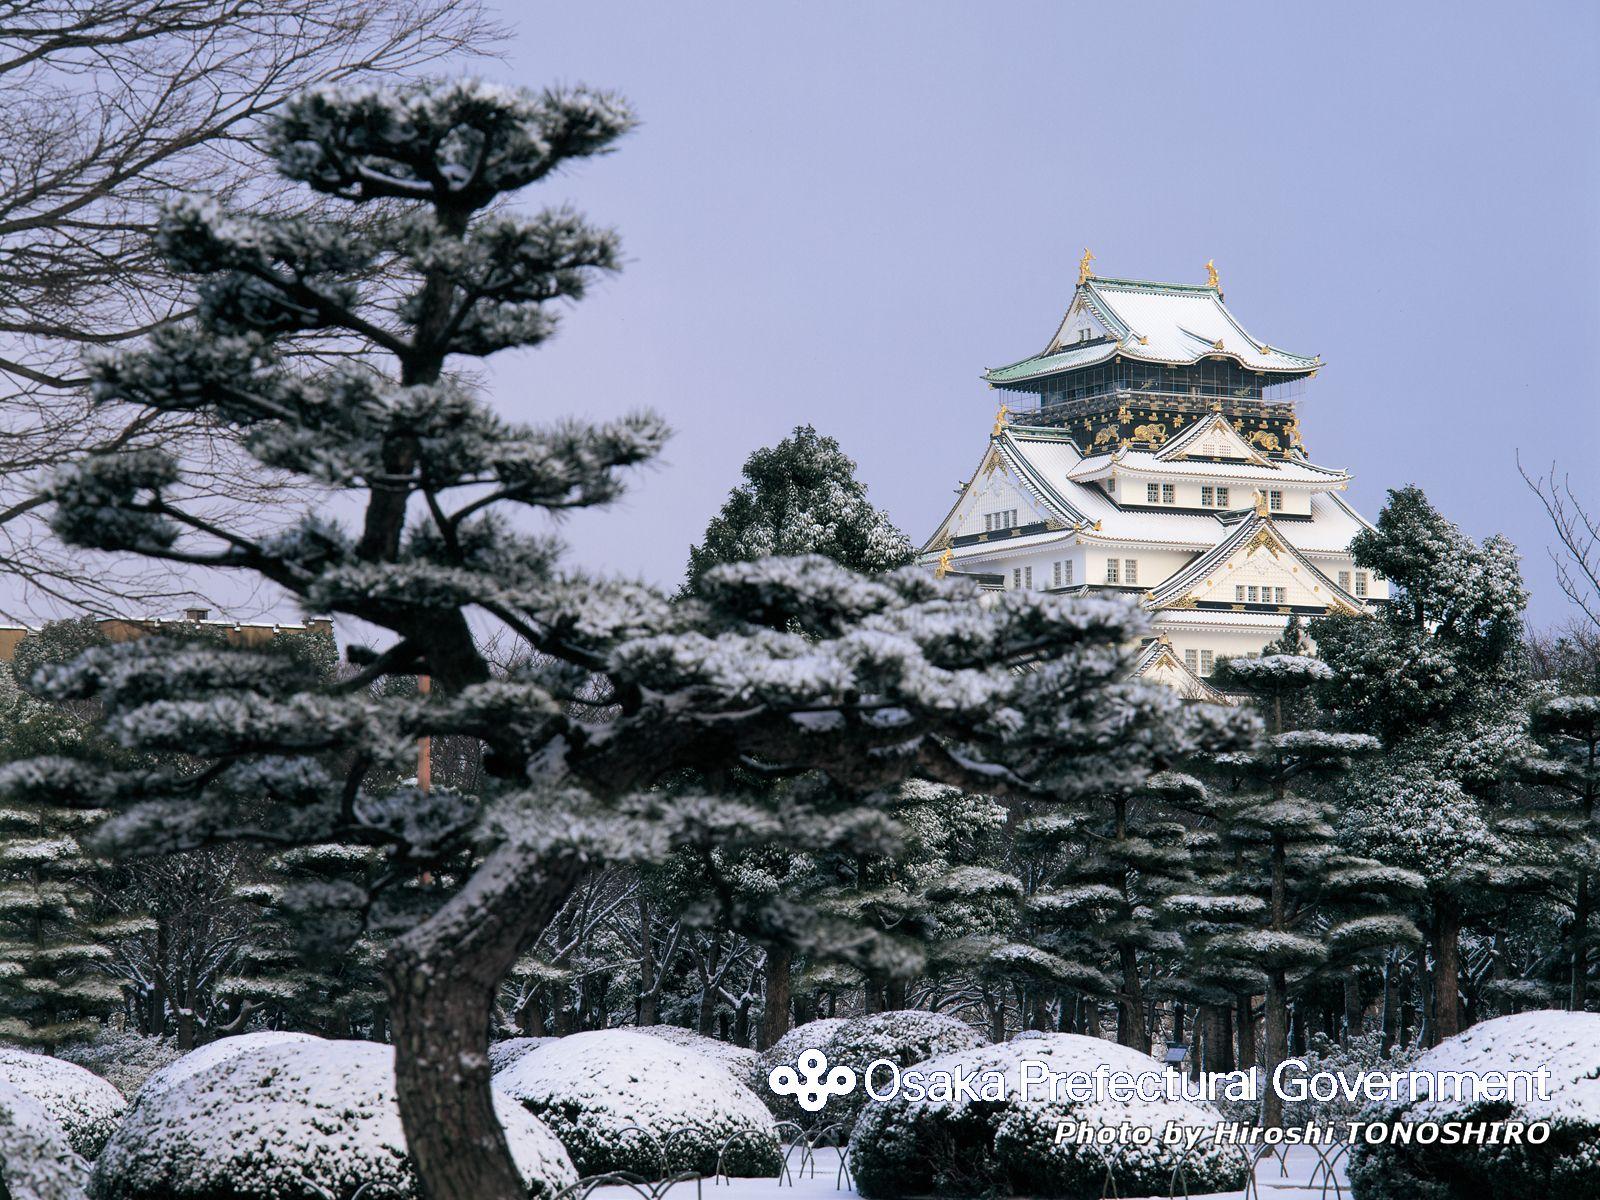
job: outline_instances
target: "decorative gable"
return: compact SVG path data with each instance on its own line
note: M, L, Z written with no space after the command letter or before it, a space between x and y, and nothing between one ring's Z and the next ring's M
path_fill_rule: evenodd
M1198 603L1210 605L1270 605L1276 607L1311 607L1355 611L1356 606L1341 589L1282 540L1269 523L1259 523L1252 534L1226 553L1212 552L1212 562L1203 566L1198 562L1180 574L1189 576L1184 594L1151 595L1159 607L1191 607ZM1157 593L1168 593L1173 590L1164 584Z
M986 533L1051 521L1057 517L1016 476L998 453L991 453L959 501L949 523L950 535L956 537Z
M1046 353L1084 342L1089 342L1106 337L1116 336L1094 312L1080 292L1074 300Z
M1212 413L1194 425L1184 434L1167 442L1158 453L1156 457L1169 461L1193 458L1243 461L1262 466L1277 466L1253 447L1220 413Z

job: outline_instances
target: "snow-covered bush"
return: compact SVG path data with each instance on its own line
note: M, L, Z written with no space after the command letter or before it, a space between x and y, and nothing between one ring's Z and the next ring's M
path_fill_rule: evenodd
M63 1046L58 1052L59 1057L89 1070L107 1080L126 1097L132 1097L153 1074L176 1061L180 1056L174 1040L106 1027L92 1040Z
M82 1200L89 1173L88 1165L73 1151L61 1127L38 1101L14 1086L0 1083L0 1196L7 1200Z
M557 1040L553 1037L520 1037L493 1042L489 1046L488 1051L492 1072L498 1072L507 1068L531 1050Z
M170 1087L182 1082L199 1073L241 1054L278 1045L319 1041L314 1035L296 1032L265 1030L218 1039L191 1051L149 1076L134 1098L141 1104Z
M767 1080L773 1068L794 1064L803 1050L818 1049L826 1056L829 1067L847 1066L860 1078L872 1062L886 1058L903 1068L938 1056L972 1049L983 1044L985 1039L966 1023L945 1015L917 1010L896 1010L857 1018L820 1020L797 1027L762 1055L757 1090L778 1119L793 1121L811 1129L842 1124L848 1131L866 1102L864 1087L829 1101L822 1113L805 1113L794 1097L776 1095Z
M851 1163L861 1195L869 1197L1019 1195L1099 1200L1109 1165L1119 1196L1166 1195L1181 1161L1180 1183L1193 1195L1242 1187L1248 1172L1243 1157L1233 1149L1212 1147L1206 1138L1188 1153L1160 1144L1162 1133L1171 1122L1190 1127L1214 1126L1221 1118L1213 1106L1187 1101L1080 1102L1051 1098L1048 1084L1020 1091L1022 1063L1037 1060L1050 1072L1090 1073L1103 1063L1113 1072L1160 1075L1161 1066L1146 1054L1102 1039L1059 1033L937 1057L917 1067L924 1074L959 1070L967 1076L998 1070L1004 1080L1004 1098L973 1101L962 1094L952 1098L936 1089L921 1099L911 1100L904 1091L885 1101L868 1101L851 1135ZM1141 1125L1156 1131L1151 1145L1118 1142L1101 1148L1056 1143L1056 1128L1063 1120L1100 1126Z
M10 1048L0 1048L0 1082L11 1085L36 1100L64 1132L73 1150L86 1159L94 1159L117 1127L127 1107L127 1101L110 1083L82 1067L59 1059Z
M1351 1149L1349 1173L1356 1200L1543 1200L1547 1197L1592 1200L1600 1195L1600 1014L1546 1010L1512 1015L1484 1022L1422 1054L1409 1065L1409 1071L1482 1073L1550 1069L1548 1097L1486 1102L1463 1098L1406 1100L1372 1106L1363 1113L1363 1119L1393 1123L1508 1121L1550 1121L1551 1138L1541 1145L1356 1145Z
M758 1096L720 1065L698 1053L631 1030L615 1029L574 1034L537 1048L494 1077L494 1084L545 1121L567 1149L582 1176L622 1170L652 1179L687 1170L709 1175L717 1169L719 1152L727 1145L723 1167L733 1175L766 1175L779 1169L773 1120Z
M300 1200L360 1194L364 1200L412 1200L420 1194L401 1125L395 1089L393 1048L379 1043L310 1039L265 1046L231 1055L141 1097L96 1164L91 1189L95 1200ZM577 1179L571 1163L551 1132L507 1097L496 1097L496 1111L519 1170L533 1197L548 1197Z
M1308 1040L1307 1053L1297 1056L1304 1064L1303 1074L1308 1077L1325 1073L1340 1077L1353 1087L1362 1075L1407 1071L1418 1052L1418 1047L1395 1045L1384 1053L1382 1030L1371 1030L1341 1044L1323 1034L1314 1034ZM1284 1102L1284 1126L1293 1127L1309 1123L1332 1124L1354 1121L1360 1117L1366 1102L1348 1100L1341 1091L1332 1099L1324 1102L1310 1097L1304 1101Z
M634 1026L631 1031L666 1041L674 1045L701 1053L719 1063L741 1080L750 1079L758 1069L760 1055L754 1050L700 1034L680 1026L664 1025Z

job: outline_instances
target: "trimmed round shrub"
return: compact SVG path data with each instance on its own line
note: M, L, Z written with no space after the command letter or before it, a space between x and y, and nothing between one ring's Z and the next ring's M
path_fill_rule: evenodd
M186 1054L149 1076L134 1098L136 1104L141 1103L170 1087L241 1054L273 1046L320 1041L315 1035L295 1032L267 1030L225 1037L206 1044Z
M716 1061L742 1080L749 1079L756 1071L761 1057L756 1051L714 1038L705 1036L683 1027L667 1025L629 1027L632 1032L660 1039L677 1046L698 1052Z
M62 1128L38 1101L14 1086L0 1083L0 1196L10 1200L81 1200L89 1175L88 1165L72 1149Z
M172 1039L106 1027L90 1040L69 1045L58 1050L58 1056L85 1068L107 1080L125 1097L132 1098L151 1075L176 1061L181 1055Z
M850 1019L831 1018L808 1023L790 1031L761 1056L758 1090L776 1117L814 1130L840 1124L847 1133L868 1100L861 1080L870 1064L884 1058L904 1068L938 1056L976 1048L986 1040L968 1024L946 1015L917 1010L896 1010ZM803 1051L822 1050L830 1069L842 1065L855 1071L859 1085L847 1096L830 1098L822 1112L806 1112L795 1097L773 1093L769 1080L773 1068L794 1065Z
M492 1072L498 1072L507 1068L531 1050L557 1040L553 1037L520 1037L490 1043L488 1051Z
M271 1045L235 1054L140 1098L95 1165L90 1194L98 1200L314 1200L361 1195L364 1200L415 1200L420 1191L407 1151L395 1091L393 1047L379 1043L310 1039ZM496 1094L495 1109L520 1172L533 1197L550 1197L577 1179L572 1164L551 1132L508 1098Z
M11 1085L36 1100L61 1128L73 1150L87 1160L96 1157L119 1124L128 1106L120 1092L106 1080L84 1068L56 1058L8 1048L0 1050L0 1082Z
M865 1197L1022 1195L1080 1200L1098 1200L1104 1193L1127 1196L1166 1195L1181 1162L1180 1184L1194 1195L1243 1188L1249 1171L1244 1157L1234 1148L1214 1147L1204 1138L1189 1152L1159 1144L1168 1124L1211 1127L1221 1120L1213 1106L1182 1100L1117 1102L1052 1099L1048 1083L1021 1090L1023 1062L1041 1062L1048 1072L1087 1076L1103 1063L1113 1073L1162 1078L1162 1067L1146 1054L1097 1038L1060 1033L940 1056L915 1067L930 1086L937 1073L958 1071L980 1089L991 1071L1004 1080L1003 1098L977 1098L931 1086L928 1095L912 1100L904 1088L891 1099L867 1102L850 1138L851 1164L860 1194ZM1056 1144L1057 1126L1064 1121L1100 1126L1141 1125L1155 1130L1152 1144L1140 1146L1130 1141L1097 1147ZM1104 1191L1108 1165L1114 1177L1116 1192Z
M759 1097L724 1068L699 1053L630 1030L614 1029L573 1034L535 1049L495 1076L495 1084L544 1121L563 1143L582 1177L619 1171L653 1179L688 1171L710 1176L717 1170L720 1151L728 1149L721 1166L731 1175L775 1175L779 1161L774 1122Z
M1404 1069L1418 1073L1535 1071L1544 1066L1549 1070L1548 1098L1489 1102L1466 1098L1402 1100L1370 1106L1361 1119L1393 1124L1550 1121L1551 1138L1541 1145L1368 1145L1361 1141L1350 1148L1349 1173L1353 1195L1359 1200L1590 1200L1600 1197L1600 1014L1546 1010L1488 1020L1420 1055Z

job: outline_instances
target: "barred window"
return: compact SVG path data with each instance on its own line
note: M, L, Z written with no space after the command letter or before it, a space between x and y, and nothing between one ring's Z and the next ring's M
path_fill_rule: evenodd
M1106 569L1106 583L1119 583L1119 560L1112 558L1107 560Z
M1131 559L1127 559L1124 563L1124 582L1130 584L1137 583L1138 566L1137 560Z

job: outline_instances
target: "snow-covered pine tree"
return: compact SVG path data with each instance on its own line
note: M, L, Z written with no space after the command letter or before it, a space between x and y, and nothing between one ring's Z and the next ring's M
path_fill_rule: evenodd
M1491 826L1490 798L1531 749L1521 734L1528 697L1522 634L1526 595L1513 545L1497 535L1476 544L1436 510L1418 487L1393 490L1374 527L1357 533L1351 548L1355 563L1387 578L1392 595L1376 615L1335 614L1313 620L1309 631L1333 674L1317 688L1317 698L1333 727L1380 737L1384 761L1368 764L1352 778L1347 827L1357 849L1428 874L1432 971L1430 1037L1444 1039L1460 1030L1459 977L1463 905L1489 885L1517 889L1535 886L1516 838L1467 838L1460 852L1423 860L1407 853L1413 839L1385 815L1385 795L1399 784L1421 803L1423 793L1438 791L1440 807L1475 832ZM1509 856L1497 864L1484 856L1493 848ZM1444 842L1458 840L1429 821Z
M1290 992L1320 970L1334 969L1375 947L1421 940L1402 904L1421 888L1423 882L1409 872L1344 853L1337 844L1329 804L1304 793L1301 784L1345 771L1354 757L1378 751L1378 740L1368 735L1283 728L1284 702L1332 675L1326 663L1305 656L1273 655L1231 660L1218 673L1220 687L1255 697L1266 712L1269 736L1261 753L1230 756L1220 765L1236 789L1222 814L1224 840L1241 850L1227 883L1228 893L1242 898L1234 928L1216 932L1206 941L1205 952L1259 971L1266 979L1263 1046L1259 1062L1267 1078L1288 1055ZM1269 1087L1263 1093L1263 1122L1271 1127L1282 1121L1282 1098ZM1187 904L1180 895L1168 903L1179 914L1204 917L1208 908L1204 903Z
M719 513L709 521L702 543L691 547L686 586L691 590L708 569L722 563L748 561L772 555L820 554L863 574L879 574L909 564L915 555L910 539L868 499L866 486L856 477L856 463L845 454L836 439L819 433L810 424L797 427L778 444L753 451L741 469L745 481L733 489Z
M1028 791L1035 761L1098 786L1140 770L1177 699L1123 678L1144 620L1132 605L1019 592L990 597L969 583L910 572L869 580L815 555L714 567L686 600L560 567L558 546L510 518L610 501L625 469L655 455L665 432L654 416L522 426L499 418L456 366L551 335L550 302L580 297L593 274L616 265L616 240L564 210L524 216L507 197L567 163L605 151L633 122L620 100L581 89L536 95L456 81L405 91L315 91L284 107L270 134L282 172L354 205L384 203L386 220L361 224L232 213L207 200L181 200L161 226L160 247L198 286L195 323L161 328L145 347L94 364L98 399L202 414L229 427L263 464L318 483L338 496L264 534L185 503L182 465L161 449L97 455L62 473L51 491L56 532L75 544L248 574L283 589L308 611L348 615L390 635L382 646L354 650L362 671L333 685L313 685L268 657L197 645L154 653L146 641L99 648L43 674L52 695L102 703L108 734L135 753L192 755L211 766L122 773L49 758L0 771L0 794L116 808L99 841L114 854L158 854L227 840L376 846L388 865L364 907L380 919L411 913L405 885L472 850L480 857L452 895L393 939L386 966L398 1096L409 1152L430 1200L521 1200L523 1189L495 1116L486 1043L501 981L598 859L657 858L678 844L745 848L786 832L756 798L708 790L738 770L769 778L819 771L856 795L880 794L915 776L977 792ZM482 788L470 796L389 783L410 764L418 737L474 737L484 744ZM526 665L496 676L467 619L476 612L527 644ZM350 351L316 374L293 351L302 340L335 337ZM368 685L391 674L431 676L427 697L377 694ZM303 899L338 911L354 898L345 889L307 887ZM657 787L688 772L709 784L690 793ZM388 265L381 288L363 282L375 256ZM337 514L359 510L359 530L347 530Z
M1536 812L1523 815L1518 823L1528 834L1552 842L1570 885L1569 980L1568 1005L1573 1011L1584 1011L1587 1005L1588 979L1594 944L1592 887L1595 872L1600 863L1600 829L1596 822L1600 805L1600 695L1557 695L1540 698L1531 709L1530 733L1540 753L1522 763L1518 772L1522 782L1544 797Z
M115 943L144 927L141 919L105 912L93 885L100 868L84 850L79 838L97 823L101 813L21 795L0 806L0 1039L52 1051L64 1044L92 1037L105 1016L120 1006L124 995L111 967ZM36 698L20 688L10 666L0 666L0 762L11 763L43 754L83 760L100 752L89 717ZM23 639L17 653L24 666L44 661L63 650L103 641L89 621L57 623Z
M911 540L868 500L865 484L856 476L856 465L835 440L804 424L774 446L754 450L742 467L743 479L708 524L701 544L691 547L684 588L691 593L706 571L718 564L749 561L771 555L818 554L850 570L874 576L906 565L914 558ZM780 892L793 919L767 930L761 1046L772 1046L791 1026L795 935L810 926L803 913L803 896L824 886L813 855L803 851L789 859L771 848L761 848L742 861L721 857L717 868L763 895L771 911Z
M1045 843L1054 827L1069 835L1050 858L1034 861L1052 863L1039 885L1028 897L1027 906L1037 944L1066 962L1095 968L1097 976L1084 977L1091 991L1115 998L1118 1007L1117 1040L1123 1045L1148 1051L1152 1037L1146 1021L1146 983L1157 971L1157 961L1175 959L1182 949L1181 940L1165 927L1158 909L1163 896L1191 889L1193 832L1171 805L1165 779L1155 788L1115 791L1087 803L1064 825L1035 821L1029 827L1029 844Z

